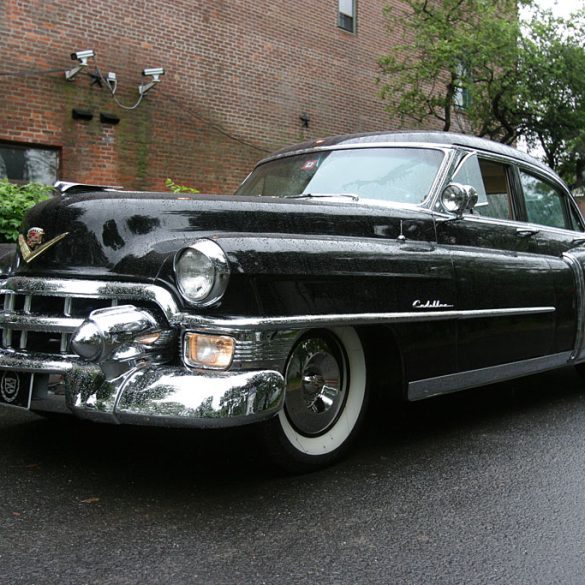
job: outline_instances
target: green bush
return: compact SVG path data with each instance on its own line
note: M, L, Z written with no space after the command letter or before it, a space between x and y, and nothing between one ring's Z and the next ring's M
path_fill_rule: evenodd
M197 194L200 192L197 189L189 186L179 185L174 182L171 178L167 178L165 182L166 187L173 193L182 194L180 193L187 194Z
M52 188L46 185L34 183L30 183L23 185L12 184L6 179L0 179L0 242L16 242L18 238L18 230L27 211L37 203L48 198L52 192Z

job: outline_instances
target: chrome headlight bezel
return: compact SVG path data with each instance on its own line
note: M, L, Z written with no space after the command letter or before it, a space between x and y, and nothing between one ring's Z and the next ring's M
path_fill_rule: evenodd
M176 253L173 266L177 285L180 293L185 301L194 306L205 307L215 304L222 298L227 288L230 274L229 262L222 248L215 241L208 239L200 239ZM203 280L203 285L198 292L193 284L188 282L189 278L198 278ZM198 262L206 267L196 266Z

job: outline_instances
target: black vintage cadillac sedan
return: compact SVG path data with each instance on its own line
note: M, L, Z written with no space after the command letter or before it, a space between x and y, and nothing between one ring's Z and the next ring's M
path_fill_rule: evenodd
M223 427L254 423L274 459L291 470L311 470L341 457L360 428L372 388L412 401L585 361L585 224L566 186L549 168L512 148L467 136L441 133L377 133L316 140L281 151L260 162L233 196L98 191L55 197L33 208L26 217L16 251L1 267L0 403L39 412L64 412L99 422L190 427Z

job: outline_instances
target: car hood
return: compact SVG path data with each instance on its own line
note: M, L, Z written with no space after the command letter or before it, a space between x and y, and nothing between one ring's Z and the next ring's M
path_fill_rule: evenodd
M52 198L36 206L27 214L21 232L25 237L32 227L44 229L43 243L64 234L68 234L30 262L20 261L17 270L19 274L124 279L151 281L157 278L164 264L171 262L175 252L200 237L216 237L229 234L267 234L290 235L354 236L374 238L397 238L405 229L411 239L434 240L432 221L429 211L367 206L347 200L322 199L318 200L293 200L207 195L180 195L161 193L100 192Z

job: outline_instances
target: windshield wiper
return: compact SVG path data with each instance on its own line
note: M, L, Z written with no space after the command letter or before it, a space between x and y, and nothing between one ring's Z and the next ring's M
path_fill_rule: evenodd
M301 194L287 195L283 197L286 198L328 198L343 197L352 199L354 201L359 201L359 197L357 194L349 193L303 193Z

